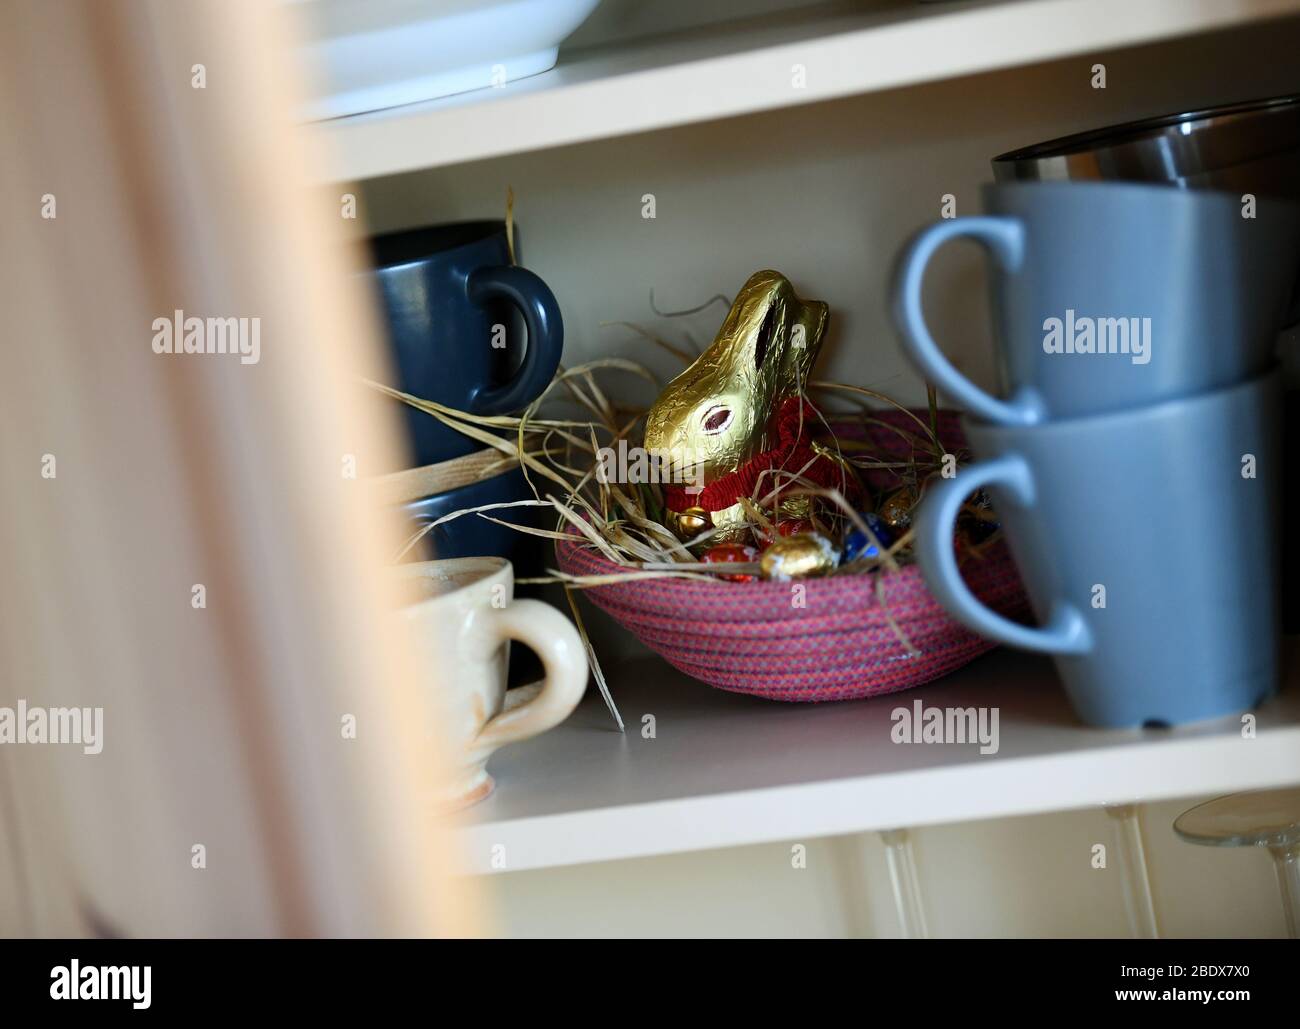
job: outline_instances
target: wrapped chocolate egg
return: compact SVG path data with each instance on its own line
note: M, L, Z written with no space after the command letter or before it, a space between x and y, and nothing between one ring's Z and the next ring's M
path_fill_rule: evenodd
M878 557L882 552L871 540L867 534L854 527L845 538L844 551L844 558L846 562L864 558ZM881 547L887 548L894 542L894 535L881 516L872 512L861 513L861 517L875 536Z
M824 575L832 571L839 563L840 552L838 547L827 538L815 532L806 532L777 539L769 545L760 558L760 567L764 579L782 582L800 578Z
M779 521L776 526L777 533L782 537L787 537L807 532L812 531L812 523L806 519L801 518L797 519L790 518Z
M737 543L728 543L712 547L701 556L702 563L752 563L759 560L759 551L755 547ZM721 575L720 577L729 581L740 582L747 582L754 581L756 576L749 574Z
M805 518L778 517L773 523L770 530L763 530L755 529L755 533L764 545L776 540L809 531L813 531L813 523Z
M881 501L877 512L885 524L891 529L895 536L901 535L911 527L912 519L912 511L918 499L915 491L909 487L905 487L890 494Z

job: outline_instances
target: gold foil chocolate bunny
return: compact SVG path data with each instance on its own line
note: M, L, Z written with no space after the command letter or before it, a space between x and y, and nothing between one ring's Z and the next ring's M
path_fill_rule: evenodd
M788 280L776 271L757 271L741 288L712 345L668 385L648 413L644 448L666 463L675 483L694 483L695 490L677 485L665 488L669 525L678 536L688 540L711 526L721 527L715 542L744 535L744 528L729 533L725 527L744 519L738 502L722 507L696 503L719 481L743 471L791 437L790 422L778 427L775 417L801 392L822 343L828 316L827 304L801 300ZM714 498L748 494L746 478L733 490L713 490Z

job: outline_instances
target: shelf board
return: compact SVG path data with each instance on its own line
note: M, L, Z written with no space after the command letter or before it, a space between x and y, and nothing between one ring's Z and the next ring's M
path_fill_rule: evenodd
M1204 32L1300 12L1300 0L973 0L931 4L895 0L885 5L833 5L653 38L626 45L562 53L554 70L501 87L319 123L330 149L320 178L326 181L360 180L843 97ZM796 89L791 80L794 65L806 68L806 85Z
M1006 650L994 651L944 679L916 690L870 700L814 705L783 704L710 689L653 657L611 669L609 681L629 729L618 734L594 689L568 721L545 735L502 749L488 765L498 784L494 796L469 811L459 833L470 872L494 872L493 855L504 853L506 872L899 827L910 827L1259 788L1300 782L1300 645L1291 646L1286 689L1256 712L1257 737L1243 740L1239 716L1168 730L1102 730L1083 727L1072 714L1049 661ZM929 707L998 706L1000 749L982 756L977 744L894 744L892 711L920 700ZM645 714L655 716L655 739L642 738Z

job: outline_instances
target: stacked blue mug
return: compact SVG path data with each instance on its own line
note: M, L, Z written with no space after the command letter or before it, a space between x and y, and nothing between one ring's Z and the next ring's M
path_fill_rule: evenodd
M386 323L398 390L473 415L510 415L522 411L546 389L557 370L563 349L563 325L558 303L546 283L536 274L512 262L504 221L473 221L421 228L377 236L371 240L372 271ZM442 467L458 485L402 505L414 531L458 511L534 498L518 466L466 482L465 468L483 444L412 406L384 399L400 408L413 465ZM435 526L411 558L507 557L524 576L540 572L542 553L538 538L470 514ZM540 508L517 507L490 511L493 518L526 526L540 527Z
M916 555L930 589L953 616L976 632L1013 646L1052 655L1074 708L1085 722L1104 727L1165 726L1221 716L1253 707L1277 690L1279 595L1280 381L1273 347L1290 309L1300 263L1300 207L1285 199L1132 182L1001 182L983 190L985 215L940 221L917 234L899 258L893 286L894 314L907 356L926 379L962 409L974 463L928 485L917 520ZM1002 378L1000 396L985 392L956 370L933 339L922 316L921 293L927 263L939 248L956 237L976 240L990 254L995 344ZM983 487L991 494L1039 624L1015 624L980 604L963 582L953 543L954 524L966 496Z

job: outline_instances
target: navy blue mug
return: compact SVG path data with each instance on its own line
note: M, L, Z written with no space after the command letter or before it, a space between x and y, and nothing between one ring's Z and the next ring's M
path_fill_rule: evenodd
M522 531L509 528L473 514L464 514L432 529L422 540L420 549L408 555L409 561L484 556L501 556L511 561L519 578L542 575L544 560L543 538ZM401 509L408 519L411 533L454 512L488 505L535 499L521 469L515 468L495 476L404 504ZM496 509L484 512L494 519L536 529L553 528L555 513L552 508L522 506Z
M396 388L420 398L478 415L510 414L523 409L544 391L556 372L563 348L563 325L557 301L548 286L534 273L511 264L503 221L476 221L427 227L377 236L370 241L376 281L380 292L397 373ZM450 460L480 448L482 444L446 426L433 416L401 404L416 466Z

